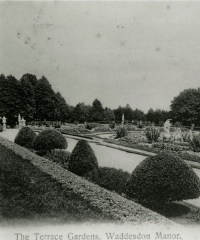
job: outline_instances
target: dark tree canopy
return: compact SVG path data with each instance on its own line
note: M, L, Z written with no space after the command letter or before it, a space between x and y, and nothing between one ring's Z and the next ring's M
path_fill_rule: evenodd
M171 109L174 121L182 122L184 125L193 124L198 124L200 121L200 88L196 89L187 89L183 91L176 97L175 97L171 103Z
M78 121L82 123L90 120L91 108L93 108L89 105L85 105L85 103L78 103L74 109L73 110L73 117L75 121Z
M92 104L91 116L93 121L102 121L103 119L104 114L104 110L101 103L98 99L95 99Z
M66 119L70 118L69 113L69 108L65 100L60 93L55 93L50 84L48 80L44 77L38 80L35 75L27 73L22 76L20 80L17 80L14 76L10 75L6 77L2 74L0 76L0 103L1 101L0 110L0 116L6 116L8 125L15 125L18 120L17 117L19 113L27 121L36 120L53 120L66 121Z

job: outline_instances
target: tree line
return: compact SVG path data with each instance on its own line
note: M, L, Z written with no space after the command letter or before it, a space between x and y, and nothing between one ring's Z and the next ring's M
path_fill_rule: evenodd
M153 110L151 107L146 114L142 110L138 109L133 110L129 104L124 107L120 106L116 109L112 109L107 107L104 108L99 100L95 99L91 105L88 105L83 102L78 103L76 106L71 106L67 104L65 99L59 92L55 92L46 77L43 76L39 79L34 75L28 73L24 74L18 81L13 75L6 76L2 74L0 76L0 116L6 116L8 124L16 124L18 115L19 113L27 122L34 121L46 121L75 122L96 122L107 121L105 122L115 121L122 122L122 115L124 114L125 121L144 121L162 126L167 119L172 119L173 122L179 122L185 125L198 124L200 120L200 88L196 89L186 89L173 99L170 106L171 110L167 111L159 109Z

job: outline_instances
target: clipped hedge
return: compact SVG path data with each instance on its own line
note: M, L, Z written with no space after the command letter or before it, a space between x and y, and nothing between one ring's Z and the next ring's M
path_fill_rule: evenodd
M24 148L17 145L1 137L0 140L1 152L4 148L4 155L0 155L1 160L0 165L16 166L14 171L21 171L21 178L27 178L27 183L30 188L30 192L28 194L25 190L23 198L28 201L28 205L34 204L36 210L41 201L47 212L51 205L50 212L51 216L53 215L52 208L58 206L53 204L56 200L65 222L69 222L70 219L79 221L77 220L82 216L83 221L93 220L100 221L100 219L111 220L115 222L125 223L137 225L140 224L162 224L173 225L174 223L162 216L145 208L138 204L124 198L114 193L108 191L96 185L91 183L80 177L64 169L60 166L48 160L38 156ZM14 197L19 193L19 188L15 190ZM39 197L42 190L43 198ZM29 199L32 193L35 197ZM7 160L7 153L11 156ZM18 205L18 209L24 206L22 205ZM71 218L68 217L68 212L71 217ZM20 167L22 163L24 167ZM71 211L74 214L70 215ZM4 204L7 204L5 200Z
M42 150L49 151L55 149L66 149L68 145L67 142L66 138L58 131L54 129L48 129L40 132L37 136L35 140L34 147L34 149L38 151Z
M126 193L126 185L125 187L126 182L130 176L130 174L120 169L111 168L105 167L100 167L99 170L99 186L100 186L108 190L113 191L121 195Z
M157 204L190 199L198 198L200 195L200 180L196 174L190 166L178 157L168 153L163 152L157 155L149 157L141 162L134 170L131 175L126 184L127 194L130 197L136 199L140 202L146 204Z
M54 162L59 164L63 167L67 169L68 167L68 165L70 158L71 153L65 150L55 149L54 151L50 152L49 152L43 156L43 157L48 159Z
M93 150L89 144L86 140L79 140L73 150L71 154L70 159L68 166L68 170L80 176L88 178L92 180L93 181L98 182L98 163L97 159Z
M23 147L30 148L31 150L34 146L34 142L36 138L37 135L36 134L30 127L23 127L17 134L14 140L15 143Z

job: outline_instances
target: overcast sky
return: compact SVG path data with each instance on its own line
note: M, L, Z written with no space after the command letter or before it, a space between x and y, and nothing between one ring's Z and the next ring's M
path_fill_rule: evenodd
M0 2L0 73L7 75L13 74L19 80L24 73L34 73L38 78L44 75L49 81L55 91L59 91L65 98L68 104L75 105L80 101L90 105L96 97L101 101L104 107L116 108L120 105L125 106L128 102L133 109L138 108L146 112L149 108L169 110L170 103L183 89L200 87L200 2L64 2Z

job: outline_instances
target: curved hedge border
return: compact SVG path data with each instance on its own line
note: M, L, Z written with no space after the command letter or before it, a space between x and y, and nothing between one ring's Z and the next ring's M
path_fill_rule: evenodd
M101 213L107 217L107 219L111 219L118 223L135 224L139 225L146 224L169 225L174 225L175 223L160 215L150 210L145 208L138 204L132 201L126 199L117 194L113 193L98 186L64 169L60 166L48 160L38 156L26 149L15 144L4 138L0 137L0 145L5 147L7 151L9 151L20 157L22 160L27 162L34 166L36 170L40 172L42 171L45 176L50 176L60 184L61 184L63 188L68 190L79 196L83 201L88 203L91 209L96 209L97 212Z

